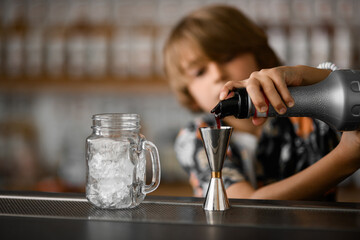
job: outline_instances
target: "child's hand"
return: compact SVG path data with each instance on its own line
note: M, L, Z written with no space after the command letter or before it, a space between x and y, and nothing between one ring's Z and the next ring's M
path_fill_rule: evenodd
M294 67L275 67L277 68L265 69L252 73L249 78L243 81L230 81L225 84L220 94L220 100L225 99L228 93L232 90L236 88L245 87L253 103L259 112L267 112L267 105L265 101L264 94L265 94L271 104L280 115L286 112L286 107L291 107L294 105L294 101L289 92L287 85L300 85L302 81L302 75L296 71Z
M227 96L229 92L236 88L246 87L246 89L254 105L258 112L266 112L268 108L264 95L267 97L270 103L279 114L284 114L288 107L292 107L295 103L289 91L287 86L294 86L311 84L325 78L330 73L326 69L324 74L321 70L305 66L298 66L290 67L286 66L276 67L277 68L265 69L252 73L248 79L241 81L230 81L225 84L220 93L220 100L224 100ZM265 122L265 119L253 117L253 123L256 125L260 125Z
M341 150L341 154L342 158L340 159L350 159L351 161L349 166L350 166L355 169L356 169L360 168L360 131L350 131L348 132L343 132L341 139L341 140L338 146ZM345 156L349 156L348 158Z

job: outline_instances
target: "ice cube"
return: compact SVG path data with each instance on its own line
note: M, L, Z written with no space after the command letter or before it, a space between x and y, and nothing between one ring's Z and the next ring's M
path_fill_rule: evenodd
M106 207L113 207L131 204L132 193L131 195L134 170L134 165L131 160L131 150L129 141L124 141L109 139L96 139L88 143L90 145L91 151L95 153L89 157L88 161L89 171L87 193L89 200L99 206Z

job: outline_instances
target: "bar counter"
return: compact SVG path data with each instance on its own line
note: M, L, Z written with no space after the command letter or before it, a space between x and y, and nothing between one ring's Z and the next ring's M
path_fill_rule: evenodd
M1 232L0 239L99 239L103 240L112 239L170 239L200 240L223 239L229 240L234 239L320 239L360 239L360 203L338 203L318 202L230 199L231 207L228 211L204 211L202 207L204 198L147 196L144 202L134 209L114 210L97 209L87 201L84 194L0 191L0 226Z

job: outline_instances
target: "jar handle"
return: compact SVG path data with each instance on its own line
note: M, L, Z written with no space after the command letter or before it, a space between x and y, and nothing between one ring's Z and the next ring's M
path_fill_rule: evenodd
M152 179L151 184L147 185L144 186L144 188L143 193L146 194L150 193L156 190L158 187L160 183L161 173L160 161L159 154L157 147L151 142L147 140L146 139L143 143L143 149L147 150L150 154L152 165Z

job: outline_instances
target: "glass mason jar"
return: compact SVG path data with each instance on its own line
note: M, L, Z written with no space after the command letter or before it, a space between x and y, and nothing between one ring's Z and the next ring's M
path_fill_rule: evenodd
M153 191L159 186L161 173L159 155L156 146L151 142L146 140L144 136L140 134L140 116L137 114L127 114L115 113L113 114L97 114L92 117L93 124L92 126L93 132L86 140L87 183L86 184L86 196L89 201L96 206L102 208L131 208L140 204L144 199L147 194ZM146 185L146 156L150 156L152 163L152 181L150 185Z

